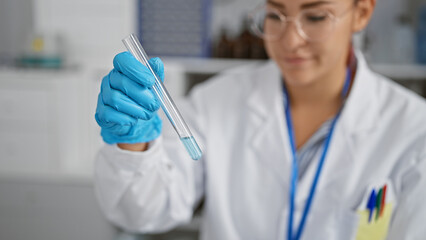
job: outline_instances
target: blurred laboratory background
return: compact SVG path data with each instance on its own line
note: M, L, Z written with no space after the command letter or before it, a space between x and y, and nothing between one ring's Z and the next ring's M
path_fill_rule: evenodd
M225 69L241 65L266 61L267 57L262 42L251 34L248 28L247 13L258 5L262 0L76 0L0 0L0 239L21 240L62 240L89 239L93 240L138 239L196 239L202 216L202 205L197 212L193 222L165 234L147 235L126 233L106 221L99 210L93 191L92 174L95 153L102 143L94 117L95 107L101 79L112 67L112 59L117 53L125 50L120 40L132 32L139 35L149 55L162 57L165 63L166 85L173 97L185 96L191 87ZM377 7L373 20L365 31L356 35L354 41L355 46L364 52L372 69L426 97L426 0L377 0Z

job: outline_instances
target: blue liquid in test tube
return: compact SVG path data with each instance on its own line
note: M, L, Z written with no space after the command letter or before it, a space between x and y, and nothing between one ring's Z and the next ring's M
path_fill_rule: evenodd
M190 155L192 159L197 160L200 158L201 158L202 153L195 140L193 136L189 137L185 137L181 138L182 143L183 143L186 148L187 151Z
M157 75L150 65L148 61L149 59L136 36L132 34L122 40L124 44L128 50L136 59L147 67L151 72L155 78L155 84L153 85L153 89L154 93L159 101L164 112L177 133L181 141L184 145L187 151L192 159L196 160L201 159L202 153L200 148L189 129L178 110L172 99L168 93L161 80Z

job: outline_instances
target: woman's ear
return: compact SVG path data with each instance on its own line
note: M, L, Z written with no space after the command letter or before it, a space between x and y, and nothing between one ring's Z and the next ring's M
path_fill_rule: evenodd
M374 11L375 6L376 4L376 0L356 0L355 7L354 18L353 25L352 29L354 33L357 32L361 31L366 27L370 20Z

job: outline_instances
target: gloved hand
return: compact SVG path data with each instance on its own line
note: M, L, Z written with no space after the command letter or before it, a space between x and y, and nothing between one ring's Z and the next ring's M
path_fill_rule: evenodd
M120 143L140 143L152 141L160 135L162 128L162 122L157 113L161 103L156 98L151 88L156 80L147 67L138 61L129 52L123 52L116 55L113 61L114 68L108 75L103 78L97 104L95 118L101 129L101 135L104 141L109 144ZM158 58L153 58L149 60L151 66L160 78L164 80L164 67L162 61Z

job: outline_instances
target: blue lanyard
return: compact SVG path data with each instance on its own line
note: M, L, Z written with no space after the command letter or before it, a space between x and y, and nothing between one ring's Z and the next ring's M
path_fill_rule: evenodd
M292 165L292 172L290 180L290 189L289 193L290 201L290 207L289 211L287 239L290 240L299 240L303 231L305 224L313 199L317 185L319 177L321 173L322 169L336 123L339 117L341 112L341 107L333 120L328 134L325 140L324 147L323 151L321 155L317 170L314 177L310 190L308 198L304 208L303 214L298 228L295 236L293 236L293 223L294 217L295 199L297 190L298 170L298 165L296 151L295 139L294 132L291 115L290 106L289 96L287 91L284 86L284 92L286 99L286 103L285 108L287 125L292 153L293 160ZM345 98L348 92L351 80L351 71L348 67L346 73L346 78L344 86L342 92L342 98Z

